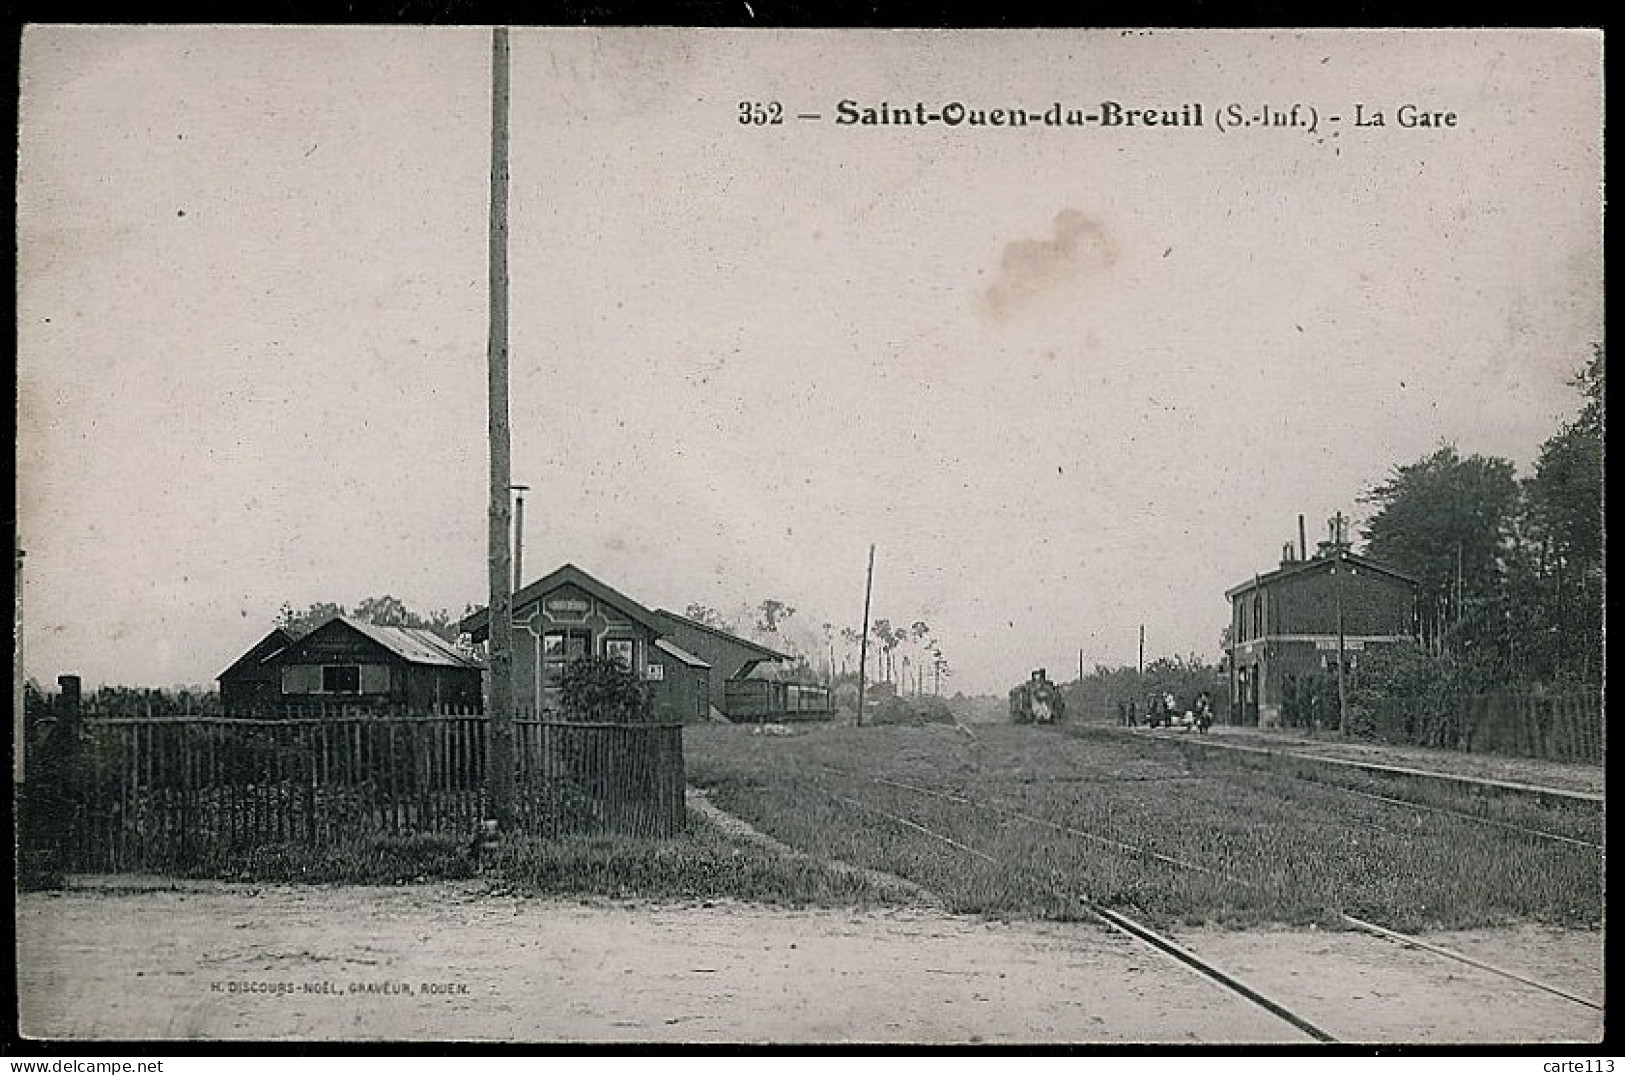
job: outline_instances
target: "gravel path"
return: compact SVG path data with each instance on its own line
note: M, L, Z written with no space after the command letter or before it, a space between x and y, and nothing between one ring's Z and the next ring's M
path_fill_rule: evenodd
M66 892L23 894L17 908L21 1029L27 1036L70 1039L489 1040L505 1041L756 1042L1253 1043L1306 1041L1295 1029L1130 939L1089 924L990 921L926 910L788 911L738 904L581 903L497 895L477 882L399 887L262 887L121 877L99 885L89 878ZM1346 1041L1401 1043L1595 1042L1602 1034L1603 1014L1386 940L1355 933L1194 931L1175 939ZM1434 938L1483 959L1601 997L1602 935L1528 928Z

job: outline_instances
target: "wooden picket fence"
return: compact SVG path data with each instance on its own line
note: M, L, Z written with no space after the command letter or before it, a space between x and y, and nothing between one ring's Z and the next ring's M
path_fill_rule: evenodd
M1472 695L1462 700L1459 732L1463 750L1559 760L1602 763L1605 759L1605 719L1601 696L1591 691L1541 695L1504 693Z
M490 812L486 786L488 719L478 713L376 714L360 713L268 719L201 717L87 720L75 740L33 753L43 771L29 775L35 833L54 844L67 868L81 870L173 869L236 852L283 843L334 844L374 835L451 834L472 838ZM682 830L686 815L681 724L611 725L520 717L515 723L516 822L521 831L547 837L588 832L664 837Z
M1602 697L1597 691L1503 692L1464 695L1439 706L1395 698L1373 708L1365 732L1380 740L1464 751L1577 762L1603 763L1606 749L1606 723Z

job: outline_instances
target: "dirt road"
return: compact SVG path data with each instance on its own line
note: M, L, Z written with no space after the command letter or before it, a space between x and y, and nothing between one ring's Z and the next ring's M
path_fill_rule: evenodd
M747 905L585 904L494 895L476 883L391 888L263 886L89 878L67 892L24 894L17 906L19 983L23 1034L45 1038L721 1042L1257 1043L1305 1041L1302 1033L1127 937L1084 924L994 922L930 911L779 910ZM1582 1042L1600 1038L1603 1013L1365 934L1309 932L1179 933L1182 943L1345 1041L1437 1043ZM1527 928L1429 937L1486 960L1600 999L1603 973L1601 933Z

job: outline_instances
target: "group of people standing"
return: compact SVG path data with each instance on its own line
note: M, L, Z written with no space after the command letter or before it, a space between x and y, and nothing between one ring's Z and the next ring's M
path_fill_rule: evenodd
M1210 693L1201 690L1190 708L1181 711L1172 692L1153 692L1148 696L1143 713L1144 724L1150 728L1178 726L1193 727L1204 734L1213 723L1213 708ZM1134 699L1117 702L1118 722L1121 726L1136 727L1141 723L1142 713Z

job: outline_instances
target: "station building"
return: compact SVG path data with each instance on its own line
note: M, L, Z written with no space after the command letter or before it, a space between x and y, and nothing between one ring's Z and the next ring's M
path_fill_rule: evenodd
M817 697L828 698L828 690L788 683L758 688L760 667L791 661L790 656L671 612L653 611L570 563L516 591L513 601L513 667L515 706L520 713L557 713L561 708L563 670L568 661L591 654L615 659L649 684L657 716L664 720L692 722L720 719L771 719L804 709ZM489 641L488 613L482 608L462 620L461 627L476 643Z
M1351 551L1345 532L1346 520L1340 515L1329 521L1329 537L1308 557L1302 543L1284 545L1280 566L1227 590L1231 613L1227 653L1231 722L1262 727L1307 727L1335 722L1337 713L1336 679L1340 663L1347 675L1358 669L1361 657L1372 648L1414 638L1416 581L1406 574Z

